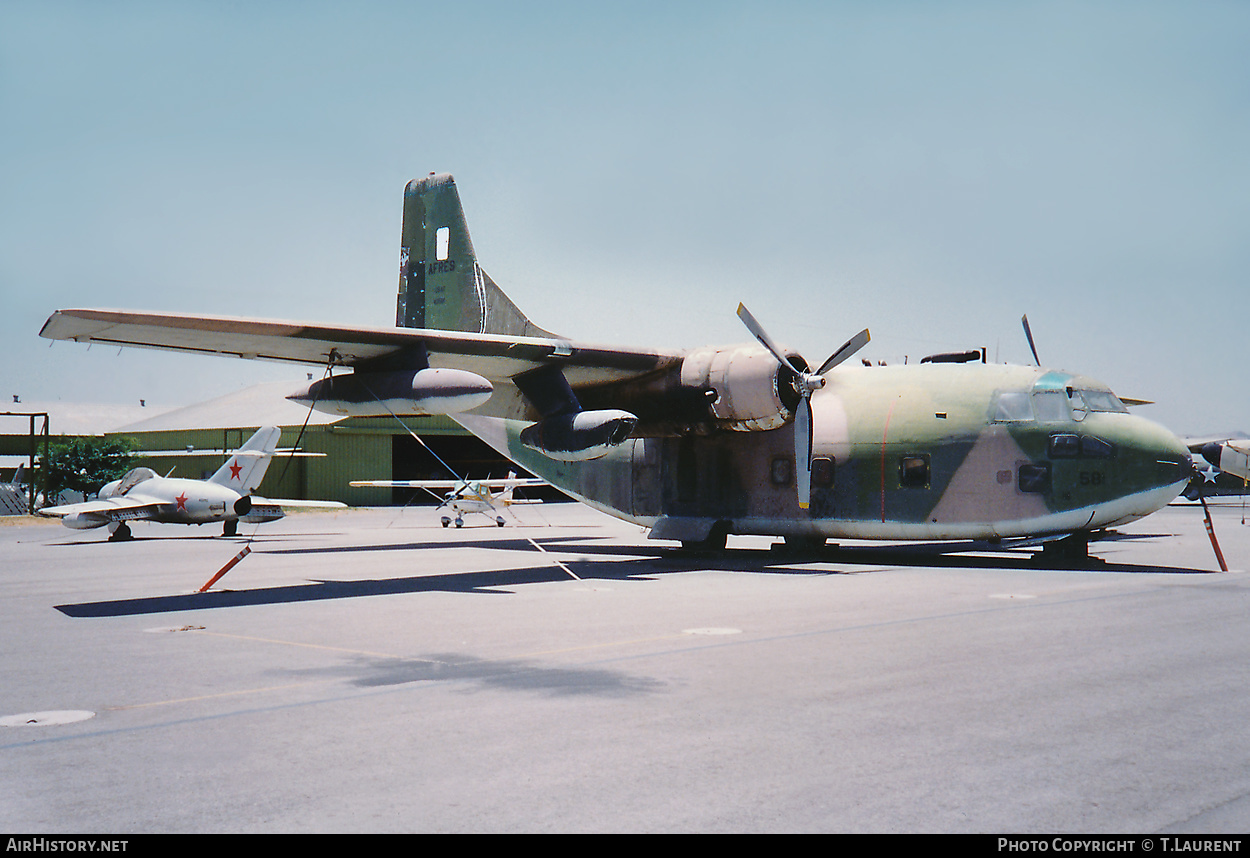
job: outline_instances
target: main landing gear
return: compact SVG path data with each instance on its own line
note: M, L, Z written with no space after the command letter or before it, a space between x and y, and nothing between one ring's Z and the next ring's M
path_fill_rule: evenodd
M132 532L126 523L122 522L113 530L107 540L113 542L128 541L133 539Z
M1081 567L1096 565L1103 565L1106 561L1101 558L1089 555L1088 546L1091 536L1090 532L1077 532L1057 540L1044 543L1041 552L1033 556L1036 565L1052 568Z

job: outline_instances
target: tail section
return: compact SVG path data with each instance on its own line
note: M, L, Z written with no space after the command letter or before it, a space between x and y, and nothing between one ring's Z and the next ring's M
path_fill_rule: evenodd
M550 333L534 325L527 318L478 265L453 176L447 174L432 175L410 182L405 191L401 247L400 277L396 326L520 336L551 337Z
M210 483L225 486L246 495L254 492L263 479L275 451L281 431L278 427L262 427L243 444L209 480Z

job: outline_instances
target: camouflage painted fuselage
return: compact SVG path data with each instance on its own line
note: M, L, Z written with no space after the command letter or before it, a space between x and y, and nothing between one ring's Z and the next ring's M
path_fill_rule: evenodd
M701 539L715 526L728 533L891 539L951 539L1029 536L1091 530L1139 518L1168 504L1187 484L1189 456L1185 446L1166 429L1128 412L1105 386L1084 377L1029 367L974 364L927 364L909 366L837 369L829 374L827 386L813 395L813 488L810 509L800 509L795 495L793 423L771 431L727 432L632 439L602 459L581 463L556 462L520 444L517 437L525 422L461 415L462 422L514 461L593 506L654 529L655 537Z

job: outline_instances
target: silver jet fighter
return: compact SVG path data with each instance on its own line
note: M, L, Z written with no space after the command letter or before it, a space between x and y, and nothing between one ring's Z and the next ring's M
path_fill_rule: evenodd
M40 515L61 517L62 524L73 529L89 529L107 526L111 532L109 541L122 541L133 538L128 522L138 520L190 525L222 522L225 536L236 536L239 521L258 522L277 520L285 516L281 507L308 506L327 508L344 508L344 503L322 501L270 500L251 495L263 480L282 430L277 427L261 427L207 480L161 477L147 467L135 467L121 479L103 485L96 500L39 509Z

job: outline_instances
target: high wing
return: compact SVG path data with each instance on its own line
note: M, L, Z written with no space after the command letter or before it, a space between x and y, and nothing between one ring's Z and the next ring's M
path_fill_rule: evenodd
M480 486L493 490L520 487L531 487L548 485L548 481L538 478L507 478L505 479L470 480L382 480L352 481L348 484L354 487L426 488L431 489L455 489L463 487Z
M680 352L598 346L559 339L410 328L362 328L221 316L194 316L101 309L69 309L53 312L39 334L48 339L157 349L326 366L357 367L414 349L425 348L431 366L460 368L484 376L497 386L509 387L512 378L527 371L558 363L570 385L576 388L633 380L672 366L681 360ZM507 403L493 400L490 412Z
M115 497L59 506L47 507L38 510L38 514L53 517L62 517L76 515L106 523L147 519L156 516L166 504L148 499L123 497Z

